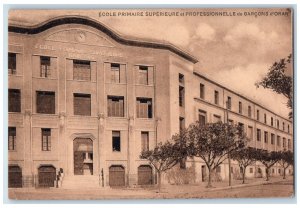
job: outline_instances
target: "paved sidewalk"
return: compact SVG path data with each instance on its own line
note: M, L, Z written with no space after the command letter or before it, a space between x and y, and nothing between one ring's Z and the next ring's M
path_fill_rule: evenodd
M117 189L109 188L89 189L85 189L82 187L79 189L73 189L51 188L46 189L38 188L9 189L9 195L11 199L35 199L40 200L44 199L59 200L59 199L76 200L114 199L143 199L186 198L211 198L220 197L218 198L226 197L226 194L230 192L241 192L237 190L241 190L247 192L251 189L260 189L256 187L262 187L266 188L274 186L282 186L282 184L287 183L288 184L287 189L293 190L293 177L284 180L280 177L272 177L269 182L264 179L247 179L245 184L241 184L242 181L238 180L232 180L232 186L228 186L228 181L217 182L213 182L213 188L206 188L207 183L206 182L199 184L175 185L163 185L160 194L155 187L141 188L121 188ZM263 186L268 184L271 186ZM227 197L231 197L229 194Z

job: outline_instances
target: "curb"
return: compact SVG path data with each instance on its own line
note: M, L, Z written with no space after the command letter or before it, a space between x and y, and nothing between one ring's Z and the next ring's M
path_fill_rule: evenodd
M222 187L211 188L207 189L207 191L211 191L224 190L238 188L246 187L250 187L259 185L274 184L272 183L282 182L291 181L289 180L279 180L277 181L267 181L257 182L246 184L240 184L232 186Z

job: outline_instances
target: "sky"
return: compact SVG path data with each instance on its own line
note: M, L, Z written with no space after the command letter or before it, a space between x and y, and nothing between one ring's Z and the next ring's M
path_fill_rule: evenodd
M286 57L292 52L292 23L290 10L284 9L228 9L202 9L169 9L153 10L149 9L141 10L49 10L45 11L31 10L24 10L10 11L9 18L9 22L24 22L29 25L33 25L54 17L62 15L84 15L103 23L119 33L129 37L169 42L195 56L200 61L194 66L196 70L211 79L257 102L284 117L288 117L289 110L286 106L287 101L285 97L277 94L268 89L256 88L255 83L263 77L274 62ZM183 12L184 16L145 16L146 12ZM199 12L227 12L225 16L218 16L212 15L200 16ZM130 16L118 15L119 12L129 12L134 13L143 11L144 16ZM198 15L194 16L187 15L192 12L198 12ZM292 75L291 67L289 66L287 74ZM117 16L111 16L115 11ZM236 16L229 16L235 12ZM237 13L243 14L237 17Z

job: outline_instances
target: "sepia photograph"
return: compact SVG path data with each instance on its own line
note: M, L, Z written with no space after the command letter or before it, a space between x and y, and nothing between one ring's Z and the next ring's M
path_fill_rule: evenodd
M295 198L294 135L294 44L294 7L235 8L208 8L72 9L10 9L8 13L8 35L6 58L8 68L4 72L8 85L7 127L7 142L4 148L8 156L6 174L8 198L13 201L26 200L78 200L159 199L189 199L276 198L291 199Z

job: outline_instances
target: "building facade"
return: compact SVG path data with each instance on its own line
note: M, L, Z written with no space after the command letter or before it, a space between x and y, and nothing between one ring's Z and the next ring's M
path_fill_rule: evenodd
M248 136L252 139L249 145L269 150L293 149L293 126L290 120L284 118L243 96L209 79L194 69L197 59L188 53L170 44L135 39L122 36L101 23L86 17L78 16L65 16L52 19L35 26L28 26L24 23L9 25L8 66L9 78L8 95L8 115L9 187L32 186L57 186L70 186L86 177L100 186L146 185L155 183L155 172L148 162L139 158L140 152L144 149L152 149L157 143L165 141L184 127L198 120L205 122L225 121L228 111L228 120L244 126ZM193 160L187 163L194 165L198 183L204 179L205 167L201 161ZM258 164L249 168L248 177L256 176L257 171L263 173ZM225 163L218 171L224 180L228 174ZM280 167L275 166L273 174L280 174Z

